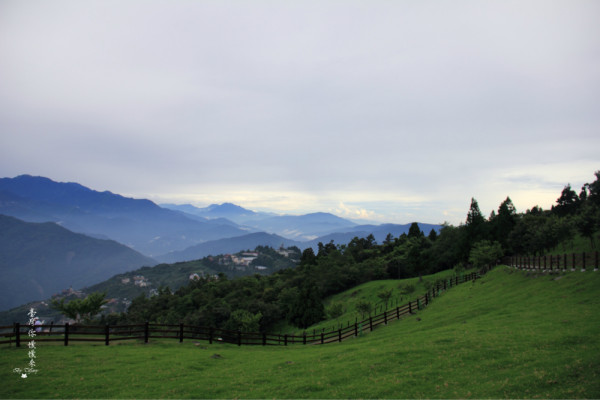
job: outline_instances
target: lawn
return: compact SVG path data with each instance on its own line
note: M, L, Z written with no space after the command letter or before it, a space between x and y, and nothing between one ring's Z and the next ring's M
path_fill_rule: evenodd
M130 343L104 345L81 343L66 347L56 344L41 344L37 350L38 374L22 379L11 370L28 362L27 348L0 347L0 398L443 398L600 398L600 272L575 272L551 276L521 272L500 266L478 281L457 286L434 300L428 308L414 315L378 328L374 332L339 343L324 345L296 345L284 347L241 346L202 342L152 341L148 344Z

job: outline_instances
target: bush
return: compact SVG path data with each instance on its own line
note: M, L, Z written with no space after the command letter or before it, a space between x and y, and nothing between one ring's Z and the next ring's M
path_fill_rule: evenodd
M329 319L333 319L337 318L342 315L345 311L342 303L338 302L333 302L327 309L326 313Z
M402 295L407 295L412 294L415 290L415 286L411 284L408 284L404 286L401 285L399 288Z

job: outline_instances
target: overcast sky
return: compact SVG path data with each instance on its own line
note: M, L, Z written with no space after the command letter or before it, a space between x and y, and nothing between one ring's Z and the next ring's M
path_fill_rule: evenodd
M250 209L295 214L324 211L347 217L399 223L419 222L459 224L464 221L473 196L487 216L509 195L520 213L536 205L549 209L569 182L577 192L600 167L600 1L530 1L377 1L151 1L56 1L0 0L0 175L7 178L23 174L42 175L58 181L75 181L91 188L159 202L188 203L200 206L230 201Z

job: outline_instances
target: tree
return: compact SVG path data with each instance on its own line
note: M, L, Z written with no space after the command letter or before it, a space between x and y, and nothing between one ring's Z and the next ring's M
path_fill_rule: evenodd
M428 237L431 242L435 242L438 236L437 231L435 229L431 229L430 233L429 233Z
M508 237L508 243L513 254L541 254L557 246L561 241L565 241L572 237L573 230L569 221L565 218L560 218L556 216L549 217L536 207L520 218Z
M466 224L468 226L478 226L484 223L485 219L482 214L479 207L478 203L475 198L472 198L470 207L467 215Z
M580 212L574 220L576 228L581 235L589 239L591 244L592 248L595 248L594 236L596 232L600 229L600 208L595 204L591 202L588 202L581 207Z
M315 280L307 279L300 289L288 316L289 321L301 328L306 328L309 326L322 320L325 315L324 307Z
M314 265L316 260L316 255L315 257L314 251L311 247L307 247L302 253L301 259L300 262L301 265Z
M471 244L479 240L484 238L484 233L485 219L482 214L479 207L478 202L472 197L470 207L467 215L466 222L466 227L469 244Z
M337 251L337 248L332 239L330 242L325 245L321 242L318 243L318 250L317 257L322 258L320 257L325 257Z
M571 188L570 183L564 187L560 197L556 201L557 205L552 208L553 213L556 213L556 215L561 216L571 215L575 213L578 207L579 203L579 198L576 192Z
M469 256L469 260L475 267L480 268L485 266L489 266L501 258L503 254L502 248L499 242L495 241L493 242L486 240L482 240L474 245Z
M392 296L393 290L391 287L390 289L384 290L378 293L377 296L378 297L385 303L385 307L387 310L389 300L390 300Z
M418 238L422 236L423 236L423 234L419 227L418 223L417 222L413 222L410 227L408 233L408 237L411 238Z
M230 318L227 324L226 323L226 328L232 330L239 330L242 332L258 332L260 329L260 321L263 315L259 312L255 314L243 309L239 309L231 313Z
M100 312L102 305L106 304L108 300L105 300L106 292L93 292L84 299L75 299L65 304L65 298L60 299L60 301L56 299L51 299L51 307L59 311L69 318L75 320L78 324L82 318L87 321L91 320L94 316Z
M389 245L393 244L394 240L393 234L389 233L386 236L386 237L383 242L384 245Z
M335 319L342 315L344 312L344 308L343 303L339 302L333 302L327 309L327 317L330 319Z
M497 241L501 243L502 247L506 249L508 245L508 237L517 222L517 217L516 210L509 196L499 205L498 212L493 218L490 219L492 237Z
M363 320L365 315L370 315L372 311L372 304L369 302L365 300L361 299L356 304L356 310L361 313Z
M427 269L432 273L447 269L451 269L458 263L467 260L468 255L466 231L465 226L457 227L444 223L436 240L432 242L432 246L427 251L429 254L427 258L430 264Z
M595 173L596 179L594 182L590 183L586 183L586 189L587 187L589 193L587 197L589 201L590 201L598 206L600 206L600 171L596 171Z

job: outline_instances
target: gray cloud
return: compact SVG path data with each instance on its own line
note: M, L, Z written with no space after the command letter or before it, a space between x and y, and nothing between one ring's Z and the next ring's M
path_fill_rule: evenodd
M94 188L175 201L234 201L259 208L261 202L288 212L327 210L408 222L414 218L427 222L461 222L473 195L487 213L514 191L518 208L552 204L561 189L547 182L584 183L598 167L600 112L600 29L595 19L600 7L595 1L470 2L430 3L369 1L271 2L56 1L49 4L6 0L0 4L0 168L5 176L27 173L43 174L58 180L76 180ZM529 175L539 185L521 185L518 176Z

